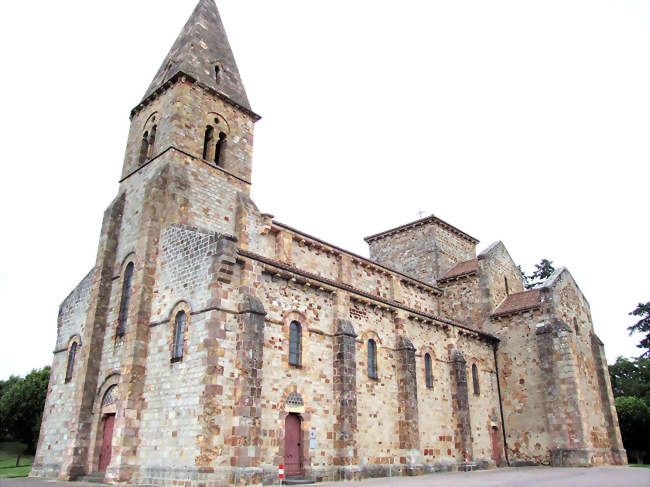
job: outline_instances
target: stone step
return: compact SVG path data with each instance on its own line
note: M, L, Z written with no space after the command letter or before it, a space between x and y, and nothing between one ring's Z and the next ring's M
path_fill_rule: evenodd
M83 482L103 484L105 483L105 473L103 472L98 472L90 474L89 474L79 478L77 481L81 481Z
M283 485L295 485L314 484L315 482L314 480L308 479L304 477L288 477L284 479Z

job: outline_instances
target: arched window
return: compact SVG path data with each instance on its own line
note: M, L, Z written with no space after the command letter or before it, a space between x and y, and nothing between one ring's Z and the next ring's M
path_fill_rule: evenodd
M156 137L157 127L158 126L154 125L151 130L151 132L149 136L148 141L147 160L151 159L153 157L154 153L153 154L155 142Z
M431 355L428 353L426 354L425 355L425 377L426 387L429 388L433 388L433 384L432 365Z
M77 350L78 345L77 342L73 342L69 350L67 367L66 371L65 382L69 382L72 378L73 374Z
M217 166L222 166L223 153L224 151L226 140L226 134L220 131L218 139L216 143L214 160Z
M507 277L504 276L505 291L506 295L509 295L509 286L508 282Z
M173 353L172 360L177 361L182 359L183 355L183 350L185 337L186 319L187 319L185 311L181 311L176 314L175 321L174 342L173 349Z
M579 328L578 323L576 317L573 317L573 320L574 328L576 336L579 336Z
M478 370L476 364L472 364L472 369L473 390L473 391L475 395L479 395L480 393L479 381L478 374Z
M149 134L146 130L143 135L141 142L140 152L139 157L139 164L141 165L145 163L143 162L146 162L149 151Z
M301 364L301 326L298 322L294 321L290 325L290 333L289 356L289 365L300 366Z
M376 344L373 339L368 339L368 377L373 379L377 379L377 355Z
M119 337L123 336L125 333L128 315L128 311L131 294L132 282L134 267L133 262L130 262L126 267L124 272L123 283L118 322L117 335Z
M211 160L214 156L212 152L214 145L214 128L210 125L206 127L204 140L203 159L207 161Z

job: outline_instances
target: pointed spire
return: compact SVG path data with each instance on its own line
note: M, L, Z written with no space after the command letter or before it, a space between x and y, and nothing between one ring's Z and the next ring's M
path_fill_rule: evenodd
M201 83L223 94L232 101L249 110L250 106L231 48L216 5L214 0L200 0L190 18L181 32L148 89L143 99L145 99L180 71L194 78Z

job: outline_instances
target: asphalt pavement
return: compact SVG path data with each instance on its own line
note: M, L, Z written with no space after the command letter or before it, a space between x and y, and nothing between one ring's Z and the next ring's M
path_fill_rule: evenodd
M401 477L370 479L355 482L315 484L321 487L388 487L392 486L405 487L650 487L650 469L630 467L563 468L537 467L527 467L523 468L509 468L484 471L439 473L413 477ZM0 487L98 487L101 485L81 482L61 482L27 478L20 479L0 479Z

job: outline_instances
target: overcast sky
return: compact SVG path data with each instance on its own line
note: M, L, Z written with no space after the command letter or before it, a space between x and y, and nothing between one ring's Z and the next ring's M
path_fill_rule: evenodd
M479 251L500 239L528 273L542 257L568 267L590 302L596 331L605 343L609 362L619 355L637 356L639 336L629 338L625 329L636 320L627 314L640 302L650 301L649 35L649 2L626 0L544 1L221 0L219 6L253 109L264 117L256 126L252 195L261 211L274 214L277 220L360 254L369 254L363 237L418 218L418 211L438 216L480 240ZM197 0L42 1L4 2L0 6L2 145L2 237L0 241L0 302L2 313L0 379L50 364L55 343L58 305L94 265L103 211L116 195L129 124L129 111L138 103Z

